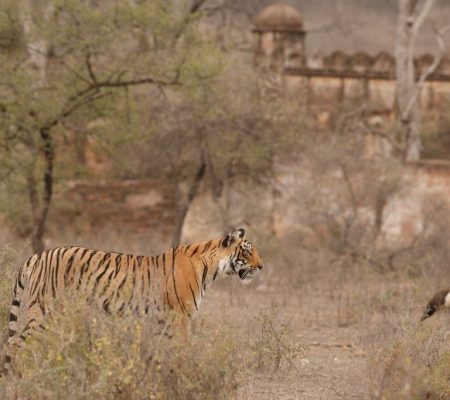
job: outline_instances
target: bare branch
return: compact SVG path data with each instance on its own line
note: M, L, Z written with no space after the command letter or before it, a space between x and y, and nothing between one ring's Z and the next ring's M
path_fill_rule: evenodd
M97 92L104 88L122 88L130 86L134 86L146 84L151 84L159 86L176 86L180 85L179 76L180 78L180 71L177 71L175 75L172 80L162 80L150 77L138 79L124 80L120 80L120 77L113 81L94 82L85 89L76 93L69 101L73 101L80 97L82 97L92 92ZM122 75L126 73L123 71Z
M434 4L435 0L426 0L425 4L422 7L419 13L415 19L413 24L411 34L412 32L412 42L415 44L418 33L429 13Z
M430 225L429 224L431 219L439 209L437 210L430 210L424 215L422 229L413 237L409 243L390 253L387 259L388 264L390 269L394 269L394 260L399 256L413 249L426 234Z
M352 210L354 216L356 216L357 212L357 205L355 193L353 188L352 183L350 178L346 167L344 164L340 163L339 166L343 175L343 177L348 193Z
M74 74L77 78L84 82L88 84L90 83L90 81L77 71L75 70L63 60L58 60L59 63L63 66L70 72Z
M435 31L435 39L437 43L439 49L437 54L434 58L433 63L422 73L417 82L413 95L410 100L407 106L402 114L402 119L407 120L411 111L415 104L426 80L434 73L439 66L442 60L445 53L445 44L442 36L450 29L450 25Z
M191 6L189 11L191 15L192 14L196 13L201 8L203 4L207 2L207 0L195 0Z
M176 43L181 37L188 25L192 18L199 10L202 6L208 0L194 0L193 4L191 6L188 11L187 15L183 18L179 28L175 33L174 36L174 42Z
M97 79L94 73L93 68L91 62L91 54L89 50L88 49L86 56L86 65L89 75L91 79L94 84L97 84Z
M388 141L390 145L392 145L397 151L402 152L404 151L404 146L400 143L399 143L390 135L382 131L375 128L369 124L368 124L366 120L364 124L365 128L369 130L372 135L378 136Z
M69 107L64 110L51 120L40 129L50 129L59 123L62 119L66 118L72 114L78 109L89 104L94 102L100 99L111 95L111 93L99 93L83 98L77 102L76 102Z

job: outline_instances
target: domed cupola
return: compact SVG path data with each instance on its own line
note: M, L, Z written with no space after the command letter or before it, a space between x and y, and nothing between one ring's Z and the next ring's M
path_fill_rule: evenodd
M276 3L264 8L257 16L255 20L253 31L257 36L257 44L255 50L255 62L258 67L280 70L287 68L303 67L305 64L305 47L304 42L305 34L302 17L296 9L288 5L280 3Z

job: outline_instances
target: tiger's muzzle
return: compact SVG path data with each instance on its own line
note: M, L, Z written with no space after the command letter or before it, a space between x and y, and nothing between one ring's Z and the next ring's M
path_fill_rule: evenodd
M260 271L263 267L258 265L259 266L255 268L251 267L247 268L243 268L238 271L239 278L241 279L242 283L246 284L250 283L256 273Z

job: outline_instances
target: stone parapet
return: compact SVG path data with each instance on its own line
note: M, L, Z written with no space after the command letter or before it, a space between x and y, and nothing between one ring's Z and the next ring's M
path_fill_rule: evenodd
M352 55L348 55L340 51L336 51L329 56L325 56L318 58L317 54L307 59L306 66L302 67L286 67L283 72L288 75L296 75L310 77L350 78L357 79L380 80L395 80L395 62L393 57L383 52L373 58L369 55L365 53L359 52ZM450 59L446 58L441 63L437 69L428 77L427 81L437 81L450 82ZM416 58L415 61L418 77L430 66L433 61L433 56L429 53Z
M67 222L71 226L78 226L82 230L93 234L105 229L111 229L115 231L140 234L144 233L155 232L162 237L168 237L172 234L175 220L175 202L174 193L170 185L150 179L126 180L109 179L101 180L84 180L72 181L68 184L65 192L60 200L63 205L51 216L54 220Z

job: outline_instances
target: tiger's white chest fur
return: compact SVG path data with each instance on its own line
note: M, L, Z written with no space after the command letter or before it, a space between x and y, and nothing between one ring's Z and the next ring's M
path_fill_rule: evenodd
M445 298L444 305L445 308L450 308L450 291L446 296Z
M218 276L221 277L232 272L231 263L230 257L226 257L220 260L219 261L218 272Z

